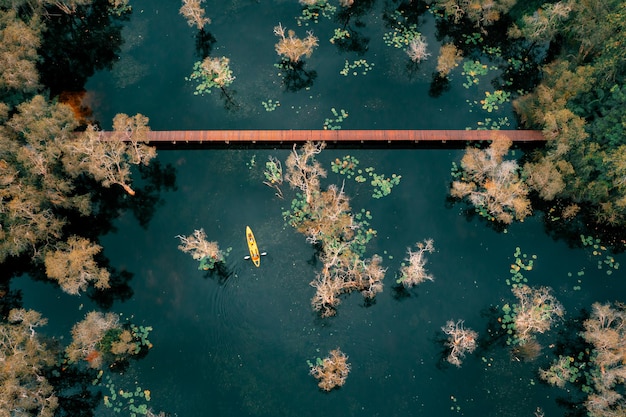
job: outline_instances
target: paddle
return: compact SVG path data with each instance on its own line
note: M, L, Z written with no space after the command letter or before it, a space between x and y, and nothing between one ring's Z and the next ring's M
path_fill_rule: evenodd
M244 260L250 260L251 257L248 255L246 256L244 256ZM260 256L264 256L267 255L267 252L264 252L260 253Z

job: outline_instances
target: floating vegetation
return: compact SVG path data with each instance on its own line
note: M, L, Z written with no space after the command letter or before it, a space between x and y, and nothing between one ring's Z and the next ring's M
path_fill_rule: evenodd
M390 32L383 33L383 40L386 45L401 49L407 48L413 39L419 39L421 35L417 28L417 24L407 24L405 16L400 11L396 10L391 17L394 23Z
M341 75L347 76L351 73L352 75L357 76L359 72L363 75L365 75L372 70L375 64L370 64L364 59L359 59L361 60L356 60L351 63L346 59L344 67L340 72Z
M538 258L534 254L529 257L527 254L521 252L521 248L516 247L514 254L515 261L511 266L510 272L511 274L511 278L506 280L506 283L514 288L525 284L528 282L527 278L523 276L523 271L530 271L533 269L534 261Z
M601 240L597 238L593 238L592 236L586 236L581 234L580 236L583 246L590 248L592 251L593 258L597 258L597 269L601 270L607 267L606 274L611 275L614 270L618 270L620 265L619 262L616 262L614 257L609 254L605 254L607 247L601 244Z
M500 130L504 127L507 128L511 126L510 120L506 116L495 119L490 118L486 118L482 121L477 122L477 130Z
M373 168L367 168L366 172L372 177L371 184L374 188L374 193L373 191L372 197L377 199L386 196L390 194L393 187L399 184L401 176L394 174L391 175L391 177L386 177L375 173Z
M328 0L300 0L300 3L304 6L302 10L301 15L296 17L296 19L298 26L308 26L310 22L317 23L319 22L319 17L322 16L327 19L331 19L336 11L336 6L329 4Z
M178 235L174 237L179 239L181 243L177 248L183 252L188 253L196 260L199 262L198 270L207 270L214 269L217 264L224 263L232 248L230 247L224 250L219 249L218 241L208 241L207 236L203 229L194 230L193 234L188 236Z
M106 407L111 409L116 413L122 413L131 417L146 416L149 410L148 403L151 399L151 391L138 386L133 389L118 389L110 376L107 374L101 384L105 389L105 393L103 397L103 402ZM101 372L98 377L102 376Z
M341 129L341 122L348 117L348 113L344 109L340 109L339 113L334 107L330 109L332 114L333 114L334 118L326 118L324 122L323 129L326 130L337 130Z
M483 42L485 40L484 39L481 33L476 32L469 35L465 34L461 34L464 39L464 43L467 45L477 45Z
M335 28L334 31L333 35L330 39L330 43L333 44L337 41L339 40L346 39L350 37L350 34L348 30L339 28Z
M262 101L261 103L264 108L266 112L271 112L275 110L276 110L276 108L280 106L280 101L276 100L276 101L271 100L273 99L269 99L266 101Z
M358 166L359 162L356 157L349 155L345 155L341 160L338 158L331 162L331 168L332 172L344 175L349 179L355 176L356 170Z
M268 161L265 164L265 168L264 173L265 179L264 184L277 190L276 195L282 199L283 195L282 191L280 187L283 182L283 172L282 165L280 161L274 157L270 156Z
M479 102L482 106L482 109L492 112L494 110L498 110L500 105L509 101L510 99L510 93L502 90L497 90L492 93L488 92L490 91L485 92L485 98Z
M336 158L335 161L331 162L331 170L342 175L346 175L347 178L352 178L359 183L367 182L365 175L369 176L371 185L374 189L372 195L373 198L381 198L390 194L393 187L399 184L401 176L396 174L392 174L391 177L376 173L374 167L369 167L364 170L358 168L359 162L354 156L346 155L342 159Z
M194 62L193 71L189 77L185 77L186 81L198 82L193 95L203 95L206 93L210 93L213 88L217 87L223 90L233 82L235 78L229 65L230 60L226 57L208 57L201 61Z
M479 85L479 76L483 76L487 74L490 69L497 69L497 67L491 67L478 61L465 61L463 65L463 69L462 73L466 78L466 82L462 84L465 88L469 88L473 85Z

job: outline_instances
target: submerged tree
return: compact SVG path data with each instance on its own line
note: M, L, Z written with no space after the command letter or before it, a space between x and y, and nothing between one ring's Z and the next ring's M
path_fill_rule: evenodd
M509 138L496 136L490 146L484 150L468 147L461 161L461 168L456 180L452 183L451 196L458 198L467 198L479 211L485 217L509 224L515 219L523 221L525 217L531 213L531 204L528 197L529 189L520 176L518 164L515 160L503 160L512 143Z
M6 322L0 322L0 415L7 416L22 416L53 417L58 404L58 400L51 385L45 376L45 370L53 365L56 361L55 353L44 342L37 329L48 322L37 312L32 310L12 309Z
M56 249L46 254L45 259L46 273L48 277L57 281L61 287L66 293L75 295L86 290L89 284L93 283L96 289L102 289L109 288L109 272L105 269L98 266L93 257L101 251L102 247L92 242L87 239L76 236L70 236L66 242L62 242L58 244Z
M366 299L373 299L378 292L382 291L385 269L380 266L382 260L378 255L366 260L361 259L364 250L364 246L374 233L370 230L357 232L363 227L350 212L349 200L342 189L332 185L322 192L320 188L320 179L327 174L313 157L321 152L325 144L308 142L302 148L300 154L295 148L287 160L285 178L292 187L299 188L304 194L292 201L292 211L288 213L289 223L306 236L308 241L321 247L320 259L323 263L323 267L311 284L317 290L311 302L314 309L324 317L335 315L335 308L339 303L341 294L359 290Z
M223 56L221 57L207 57L203 60L194 63L192 74L186 80L197 82L194 94L198 95L202 95L206 93L210 93L212 89L216 87L220 89L226 98L232 103L233 101L226 89L235 79L231 70L229 58Z
M293 64L297 63L303 56L310 57L313 51L313 48L318 45L318 38L314 36L312 32L307 32L307 37L303 39L298 38L293 30L289 30L285 35L285 29L279 22L279 25L274 27L274 34L280 38L279 42L275 46L276 53L283 57Z
M72 342L66 348L65 352L70 363L76 363L82 360L86 361L89 367L97 369L126 359L141 352L143 348L153 347L147 338L151 327L139 327L132 325L124 325L119 322L119 316L114 313L104 313L93 311L87 314L83 320L75 324L72 329Z
M441 46L438 58L437 65L436 69L440 77L447 77L452 70L459 65L459 63L462 59L462 53L453 43L448 43Z
M113 122L113 135L109 138L105 137L96 127L90 125L83 135L82 140L73 141L70 146L73 153L80 156L76 165L71 165L74 169L71 173L76 174L83 172L87 172L106 187L116 184L120 186L130 195L135 195L135 191L130 187L131 165L147 165L156 155L156 148L146 145L147 133L150 129L147 125L149 119L139 114L132 117L122 114L117 114Z
M474 330L464 327L464 321L462 320L455 321L449 320L441 329L448 337L445 344L450 350L446 361L460 368L463 359L467 353L471 353L476 349L478 334Z
M409 42L406 52L410 59L414 62L418 63L428 58L431 54L427 50L428 45L424 37L420 34L416 35Z
M204 26L211 23L211 19L205 16L205 11L202 6L203 0L182 0L182 5L179 12L187 21L188 25L191 27L196 26L198 30L203 30Z
M350 365L347 361L348 357L338 348L337 349L331 350L329 356L323 359L319 360L317 364L311 367L310 374L319 380L318 386L325 391L330 391L334 388L343 386L350 371Z
M534 338L536 333L543 333L550 329L554 321L564 316L565 311L562 305L553 294L551 288L547 287L531 287L527 285L518 285L511 290L518 300L511 310L510 319L505 318L503 325L512 321L513 325L511 329L514 334L513 340L514 344L522 345Z
M208 270L214 268L219 263L224 263L227 255L229 251L223 252L219 247L218 242L211 242L207 240L207 236L203 229L195 230L191 236L175 236L180 239L181 243L177 248L183 252L188 253L196 260L200 262L198 269Z
M623 415L626 410L626 403L622 395L626 379L626 311L624 305L620 303L611 304L593 303L590 317L583 322L584 331L579 334L592 348L590 355L588 349L576 357L562 355L552 363L549 369L540 369L540 377L551 384L563 388L566 384L583 379L587 397L584 404L590 417L606 417Z
M433 276L427 273L425 267L427 260L425 256L425 252L432 253L434 250L434 243L433 239L426 239L425 241L416 243L417 251L412 251L409 247L408 252L408 256L405 260L409 264L403 264L400 270L400 275L396 282L408 288L421 283L427 280L433 281L434 280Z

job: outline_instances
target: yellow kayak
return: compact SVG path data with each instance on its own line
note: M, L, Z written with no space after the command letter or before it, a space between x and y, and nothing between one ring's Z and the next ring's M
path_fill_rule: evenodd
M246 238L249 249L250 254L250 258L256 267L260 267L260 255L254 235L250 227L246 225Z

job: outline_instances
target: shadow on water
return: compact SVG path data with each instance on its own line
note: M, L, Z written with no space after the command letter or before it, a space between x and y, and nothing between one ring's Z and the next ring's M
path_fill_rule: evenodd
M448 77L443 77L437 72L432 74L431 83L430 84L428 93L430 97L436 98L441 96L445 92L450 91L450 81Z
M230 268L223 262L218 262L220 263L216 263L214 268L204 271L203 278L208 279L215 280L220 285L225 285L229 278L230 278L234 275L234 271Z
M201 28L197 33L195 37L195 45L196 53L201 60L203 60L209 56L211 52L216 41L216 38L209 32Z
M92 369L81 369L79 366L74 365L70 366L59 366L49 370L45 376L48 380L55 388L55 393L58 399L58 407L55 411L55 417L93 417L95 408L102 402L102 393L92 389L92 382L96 377L96 371Z
M109 310L115 301L127 301L135 294L129 284L135 274L124 270L120 271L110 265L108 258L101 256L98 263L109 271L110 274L109 281L110 288L100 290L90 287L87 293L88 297L98 305L101 309Z
M343 8L339 11L336 17L336 21L341 25L342 29L348 32L349 36L336 39L333 42L341 52L354 52L361 56L365 54L369 48L370 38L362 34L357 29L363 29L367 26L360 18L369 12L374 4L375 0L356 1L352 6Z
M60 13L50 14L50 18L46 22L46 33L39 51L41 58L39 68L42 83L48 87L53 97L64 91L78 91L82 90L87 80L97 70L112 68L113 63L117 61L121 46L123 42L121 34L123 22L128 20L128 12L118 16L110 12L110 5L108 0L95 0L88 6L78 6L73 14Z
M281 68L283 76L283 84L285 91L292 92L296 92L306 88L310 88L317 77L317 72L314 70L306 70L304 61L290 62L283 61L279 64Z

